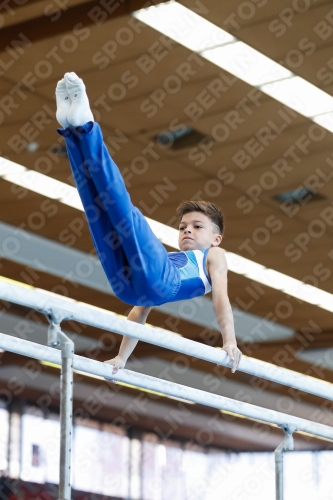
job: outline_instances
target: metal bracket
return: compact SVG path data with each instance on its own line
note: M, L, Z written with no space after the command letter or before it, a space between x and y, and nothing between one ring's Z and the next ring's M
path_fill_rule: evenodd
M292 435L297 429L298 428L294 425L288 424L283 424L279 427L286 433L284 434L290 434Z
M49 322L48 333L48 340L47 342L49 347L57 347L59 344L58 335L61 331L61 329L60 324L56 323L49 317L48 318Z
M63 309L58 308L50 306L46 306L35 309L42 313L47 317L51 317L54 321L54 322L59 323L64 320L68 320L72 318L73 314L70 312Z
M56 347L61 345L62 357L73 357L74 353L74 344L72 340L68 338L61 329L60 323L64 320L72 319L73 315L72 314L61 309L54 308L50 306L42 308L37 309L45 315L49 322L48 335L48 347Z

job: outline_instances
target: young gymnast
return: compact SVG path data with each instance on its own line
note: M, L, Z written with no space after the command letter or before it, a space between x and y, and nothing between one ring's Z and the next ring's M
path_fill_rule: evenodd
M222 240L224 226L222 214L216 205L201 201L184 202L178 207L179 225L179 252L168 253L151 229L143 215L132 203L119 169L110 156L104 143L100 126L94 121L83 81L74 73L66 73L63 79L58 82L56 90L57 110L57 120L63 128L58 130L65 140L73 176L83 204L89 227L96 250L115 295L121 300L134 306L128 316L128 320L144 324L152 307L168 302L189 299L206 294L212 290L212 303L223 339L223 348L228 354L232 363L231 370L235 373L241 358L241 353L237 347L232 312L227 292L227 265L223 249L218 247ZM105 362L114 365L113 373L124 367L138 341L124 336L117 356Z

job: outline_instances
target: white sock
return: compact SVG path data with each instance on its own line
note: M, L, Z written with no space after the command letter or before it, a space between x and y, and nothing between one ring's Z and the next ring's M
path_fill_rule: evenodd
M70 125L67 119L67 115L70 109L71 105L71 101L66 87L65 80L63 79L57 83L56 92L56 103L57 105L56 118L59 124L64 128L68 128Z
M81 78L78 77L75 73L71 72L72 73L66 73L64 77L68 94L69 94L71 102L71 106L67 114L67 119L70 124L75 127L82 126L90 121L94 121L93 115L90 109L89 101L86 93L85 86Z

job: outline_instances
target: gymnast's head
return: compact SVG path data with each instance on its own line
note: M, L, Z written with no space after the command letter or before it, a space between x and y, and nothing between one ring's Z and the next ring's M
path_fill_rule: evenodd
M177 208L177 214L179 222L179 246L180 250L199 250L217 246L221 243L224 230L224 218L219 208L214 203L198 200L183 201Z

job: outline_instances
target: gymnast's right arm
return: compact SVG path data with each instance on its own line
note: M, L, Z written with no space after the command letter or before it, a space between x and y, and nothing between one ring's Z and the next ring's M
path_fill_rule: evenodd
M112 374L116 374L120 368L124 368L128 358L129 358L138 342L138 340L133 338L124 336L120 347L118 355L116 357L105 362L114 366ZM139 306L134 306L130 312L127 318L129 320L141 324L145 324L149 313L153 307Z

